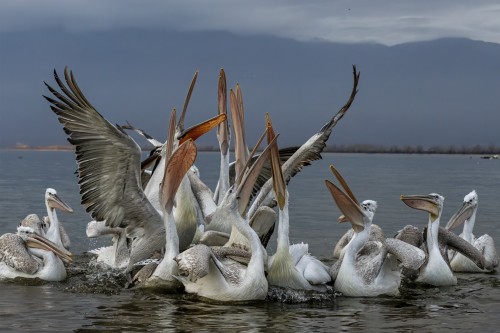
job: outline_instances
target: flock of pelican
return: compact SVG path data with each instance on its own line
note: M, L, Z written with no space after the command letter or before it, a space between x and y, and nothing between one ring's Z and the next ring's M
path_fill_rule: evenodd
M385 237L381 227L372 223L378 204L372 200L358 201L337 168L329 166L337 182L326 180L326 186L342 214L338 222L349 222L352 227L335 245L334 254L337 261L330 267L311 255L306 244L290 244L289 235L290 228L288 183L302 168L319 159L333 128L350 107L357 93L359 74L353 66L353 88L347 103L316 133L300 147L279 149L271 117L267 114L263 134L251 151L245 139L243 97L239 84L228 92L233 136L231 137L227 108L228 98L225 73L221 69L218 84L218 115L200 124L186 129L183 124L187 108L198 74L192 80L179 120L175 108L171 113L167 137L164 144L129 124L122 126L112 125L90 103L79 88L71 71L64 70L64 81L53 71L58 90L46 84L51 96L44 96L63 127L69 141L75 148L81 203L94 220L87 224L87 237L112 236L112 246L92 250L98 261L129 276L130 284L136 287L159 288L171 291L180 290L218 301L244 301L266 299L270 285L292 290L337 291L347 296L398 295L402 278L437 286L455 285L457 280L453 272L489 272L499 266L493 239L488 234L475 239L473 232L479 198L474 190L465 196L463 205L444 228L439 227L444 198L438 194L400 196L408 207L428 212L428 223L423 232L416 226L406 226L393 238ZM48 216L41 219L35 214L28 215L20 224L15 234L7 233L0 237L0 279L37 278L49 281L60 281L66 278L65 266L72 262L68 237L57 217L56 209L69 213L73 210L58 197L55 190L48 188L44 197ZM216 189L212 190L202 180L195 164L197 152L195 139L216 127L220 151L220 174ZM155 146L148 157L141 161L141 148L127 133L127 129L138 132ZM277 223L277 251L272 254L265 249ZM234 161L230 162L230 138L234 139ZM463 232L459 237L450 230L463 224ZM266 146L260 150L261 141L266 141Z

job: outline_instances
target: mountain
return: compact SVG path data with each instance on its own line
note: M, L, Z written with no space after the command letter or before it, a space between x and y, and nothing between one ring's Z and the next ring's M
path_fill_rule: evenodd
M319 129L346 101L352 86L352 64L356 64L361 73L359 93L351 109L334 130L330 143L343 144L370 143L390 146L419 145L427 146L442 145L466 146L500 144L500 98L500 45L465 39L446 39L398 45L390 47L374 44L342 44L317 41L305 42L266 36L235 35L227 32L185 32L131 29L78 32L53 29L49 30L6 32L0 34L0 148L13 146L17 143L40 146L64 144L66 135L42 95L49 94L42 81L54 85L52 70L57 69L61 74L65 65L72 69L81 88L94 106L112 123L124 124L127 120L161 140L165 138L169 113L172 108L181 109L194 71L199 70L199 76L186 120L187 127L217 113L217 79L219 68L225 68L229 88L239 82L243 90L248 141L253 144L264 129L266 111L270 113L282 146L301 143ZM216 145L215 133L201 140L201 145Z

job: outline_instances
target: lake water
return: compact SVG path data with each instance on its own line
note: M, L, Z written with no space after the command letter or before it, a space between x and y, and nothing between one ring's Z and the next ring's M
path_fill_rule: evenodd
M71 238L71 250L77 257L69 269L69 279L61 283L0 282L0 328L1 332L16 331L118 331L167 331L228 332L237 330L244 332L276 331L379 332L383 331L406 332L414 331L425 332L467 331L498 332L500 325L500 274L458 274L458 286L438 288L404 284L400 297L351 298L339 296L313 297L306 303L283 303L268 301L232 305L208 303L188 295L172 295L124 289L124 277L113 272L97 269L86 251L107 243L107 240L88 240L84 228L91 219L81 207L76 175L76 166L73 152L2 151L0 155L0 234L14 231L20 220L30 213L45 214L44 195L46 187L53 187L74 210L73 214L58 214ZM399 199L400 194L424 194L435 192L446 197L442 221L446 222L461 205L464 196L474 188L479 194L479 206L475 230L476 237L488 232L495 240L500 253L500 160L483 160L477 156L407 155L323 154L323 159L306 168L291 181L289 188L290 196L291 242L307 242L312 253L328 264L333 262L331 255L335 243L349 226L336 223L339 212L324 184L324 179L334 180L328 165L333 164L339 169L359 200L369 199L376 200L379 206L374 221L383 228L387 236L391 236L408 223L424 227L427 222L426 213L407 208ZM206 183L213 188L218 174L219 154L200 152L196 163ZM273 254L275 245L273 241L267 250Z

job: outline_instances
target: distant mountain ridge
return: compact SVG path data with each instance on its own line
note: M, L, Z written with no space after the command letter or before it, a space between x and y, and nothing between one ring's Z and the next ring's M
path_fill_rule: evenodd
M100 32L72 32L53 30L0 33L0 147L13 146L17 141L32 145L59 145L65 143L65 135L55 116L41 96L48 93L42 82L53 84L52 68L62 72L66 65L72 69L80 86L94 106L111 122L122 124L127 120L164 141L169 112L174 106L181 109L190 80L195 70L201 71L186 121L188 126L216 114L216 91L218 70L225 68L230 88L238 81L243 89L247 131L250 142L255 141L264 128L264 113L270 112L276 129L280 134L280 145L300 144L314 133L345 103L352 85L352 64L356 64L361 73L359 93L351 109L336 127L330 140L330 144L421 145L427 147L437 145L500 145L500 45L458 38L395 45L391 47L375 44L343 44L323 42L303 42L267 36L244 36L221 32L186 32L128 29ZM215 145L215 133L201 139L203 145Z

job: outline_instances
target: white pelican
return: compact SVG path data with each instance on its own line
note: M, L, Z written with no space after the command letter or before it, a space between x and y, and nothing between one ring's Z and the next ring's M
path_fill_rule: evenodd
M179 252L179 236L176 227L174 212L173 213L174 203L179 186L186 179L185 174L192 166L196 158L197 151L193 140L189 139L176 148L172 154L167 155L167 162L165 166L164 175L161 185L160 192L161 207L163 212L163 220L166 234L166 246L164 255L151 277L145 281L145 287L159 287L169 289L177 289L177 287L182 287L178 280L174 277L178 274L178 266L175 259ZM173 135L175 120L175 113L174 111L171 123L171 132ZM169 137L169 150L173 149L173 142L172 137Z
M199 296L219 301L238 301L261 300L267 296L268 284L265 274L265 264L267 254L260 241L258 236L241 214L241 207L246 207L255 181L269 153L269 145L242 178L240 182L238 182L229 189L213 215L213 219L227 219L249 241L250 259L246 258L247 266L243 265L236 261L230 259L232 255L242 257L240 248L225 248L225 259L218 256L216 252L206 245L196 245L178 255L176 259L179 265L179 274L178 279L183 283L187 292L196 294Z
M324 148L333 128L350 107L356 95L359 76L355 66L353 66L353 72L354 82L350 97L347 102L322 128L300 147L291 147L280 150L280 156L284 163L282 167L284 178L286 183L305 166L309 165L312 161L321 159L321 153ZM230 181L239 177L238 170L242 170L241 165L250 164L254 161L253 156L246 162L248 149L244 141L244 119L241 94L239 86L237 86L236 93L232 92L231 97L231 112L236 141L235 148L237 152L236 161L230 165L229 171ZM232 229L230 224L225 221L212 221L212 216L217 206L215 202L208 199L210 191L206 185L198 183L191 179L193 191L198 200L206 225L206 231L214 231L229 234ZM259 210L266 206L274 206L274 202L273 185L271 179L271 173L270 169L264 167L256 182L253 191L256 196L250 207L245 208L248 218L253 219ZM271 235L264 235L264 240ZM269 228L271 234L273 229Z
M416 281L438 286L443 286L456 285L457 280L450 267L447 258L445 249L444 258L439 245L440 241L439 237L442 237L441 242L445 243L463 253L475 261L477 265L484 267L484 258L479 251L469 244L452 233L445 230L439 227L443 207L444 197L436 193L432 193L428 195L402 195L401 200L408 206L412 208L425 211L429 213L429 220L425 237L425 244L427 252L427 260L425 264L420 267Z
M165 246L165 231L162 216L147 198L142 188L141 173L141 150L135 141L119 126L114 126L103 117L89 102L80 90L71 72L66 67L64 74L66 86L54 70L54 78L62 93L45 84L56 99L44 96L51 103L50 107L57 116L68 136L68 141L76 147L76 156L81 198L81 203L96 221L105 221L106 226L114 228L119 227L126 229L127 237L132 239L129 262L126 271L130 271L135 263L148 258ZM198 131L190 131L179 141L181 143L200 134ZM219 117L219 121L225 120Z
M348 194L326 179L325 183L337 205L344 215L339 218L340 222L350 221L355 234L345 248L344 256L336 263L339 269L335 273L334 289L341 292L346 296L358 296L399 295L399 288L401 280L400 271L395 259L399 260L406 267L418 268L425 261L425 254L422 250L396 239L386 239L382 241L369 241L372 222L377 206L376 202L372 200L366 200L359 204L345 182L337 171L331 166L332 170Z
M72 260L71 253L55 244L40 234L37 234L33 228L20 226L16 234L9 233L5 234L0 237L0 279L13 279L18 277L27 278L37 278L48 281L60 281L66 279L66 271L63 261L69 264Z
M288 200L288 193L285 182L283 177L277 144L272 145L270 154L273 177L272 176L274 192L279 209L279 214L277 248L276 253L268 259L267 279L270 285L300 290L313 290L324 292L328 290L326 284L331 281L331 277L328 271L328 267L316 258L310 255L308 251L308 245L303 243L299 244L290 245L289 240L289 223ZM268 114L266 115L267 121L268 142L273 140L275 136L271 121Z
M70 240L64 228L60 223L56 213L56 209L60 209L61 211L69 213L73 213L73 209L63 201L59 197L56 190L51 188L47 188L45 194L45 201L47 216L43 218L45 227L44 229L46 238L50 240L59 246L68 249L70 245Z
M493 238L487 234L483 235L476 239L473 233L478 205L478 196L475 190L464 196L463 205L454 215L447 224L446 229L452 229L464 222L463 232L459 236L476 247L483 255L485 259L485 266L484 270L480 269L475 263L463 255L454 251L450 251L450 265L453 271L458 272L492 272L498 265L498 259Z

